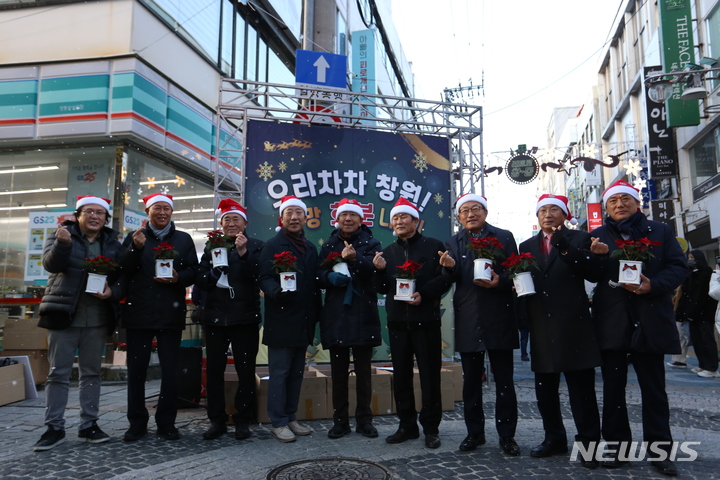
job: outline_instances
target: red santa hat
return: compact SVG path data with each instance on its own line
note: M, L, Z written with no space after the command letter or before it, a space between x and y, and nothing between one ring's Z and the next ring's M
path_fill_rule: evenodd
M174 204L171 195L167 194L156 193L143 197L142 201L145 203L145 207L148 208L154 204L160 202L165 202L169 204L171 208L174 208Z
M278 220L278 225L275 230L279 233L282 227L282 219L281 219L284 209L291 206L296 206L302 208L307 213L307 205L295 196L283 196L281 199L281 204L279 208L279 212L280 216Z
M577 224L577 220L574 218L569 210L568 203L569 201L567 197L561 195L545 194L538 199L536 207L536 215L540 208L544 206L551 205L557 206L563 210L566 215L566 219L573 225Z
M247 222L247 212L239 203L234 200L230 199L222 199L219 203L217 208L215 212L219 217L220 221L227 213L236 213L243 217Z
M487 211L487 199L483 196L478 195L474 193L467 193L457 198L456 205L456 214L459 214L460 207L465 203L471 201L477 202L483 205L483 206Z
M412 216L417 219L419 219L419 212L417 207L410 202L404 197L400 197L393 208L391 209L390 216L390 220L397 214L402 213L406 213Z
M110 207L111 200L96 196L92 195L88 195L84 196L77 196L76 206L76 210L83 206L91 204L96 204L101 206L107 211L109 211Z
M364 219L364 213L358 201L354 199L349 199L345 198L340 201L336 210L336 219L339 219L340 215L345 212L349 212L356 213L361 219ZM339 227L339 223L337 221L333 224L337 228Z
M628 194L630 195L640 202L641 200L638 188L637 189L627 182L623 180L618 180L607 188L603 194L603 203L606 204L610 197L617 194Z

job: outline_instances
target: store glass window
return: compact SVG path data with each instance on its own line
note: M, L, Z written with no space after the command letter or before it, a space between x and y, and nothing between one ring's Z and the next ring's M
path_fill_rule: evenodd
M232 75L233 46L235 9L232 3L228 0L225 0L222 5L222 35L221 58L220 66L223 72L228 75Z
M302 20L301 14L302 10L302 0L270 0L270 3L274 9L276 11L281 22L285 24L290 31L295 36L296 40L301 38Z
M126 192L125 205L125 217L123 225L124 235L138 228L147 217L145 213L142 198L153 193L162 193L172 195L174 206L172 219L177 229L188 232L194 239L198 253L203 252L207 232L214 229L213 187L209 178L205 181L190 173L142 153L127 148L125 187Z
M720 128L716 128L709 134L692 147L691 151L690 171L691 169L691 183L693 188L715 176L720 172L720 159L718 155L720 144Z
M112 186L114 182L113 168L115 159L115 146L60 149L39 149L0 154L0 295L31 295L47 283L47 274L42 267L41 261L43 245L48 234L54 232L62 221L72 219L77 196L91 194L112 199Z
M720 58L720 7L716 5L710 14L706 17L706 27L708 39L707 46L708 52L708 56L716 59ZM720 81L714 79L714 75L709 77L713 77L711 80L712 89L715 89L720 83Z

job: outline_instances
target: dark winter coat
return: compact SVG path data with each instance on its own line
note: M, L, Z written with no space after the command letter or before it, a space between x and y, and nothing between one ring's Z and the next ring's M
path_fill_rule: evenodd
M87 281L87 270L81 264L88 256L85 243L82 238L82 233L77 223L73 221L65 221L61 225L66 226L72 237L72 244L66 245L56 240L55 232L49 234L44 245L42 260L44 269L50 273L47 286L39 308L40 319L37 326L49 329L65 329L71 325L80 295L84 295ZM117 238L119 233L108 227L103 227L96 240L100 242L102 255L117 262L120 256L121 246ZM107 306L108 332L114 331L116 320L119 315L118 302L111 299L105 302ZM119 275L119 270L108 275L108 284L112 285Z
M484 288L473 283L475 254L466 248L470 241L471 237L467 230L463 229L447 241L445 245L456 264L453 270L444 269L444 274L449 276L449 280L456 283L453 301L455 316L455 350L459 352L479 352L488 349L514 349L519 347L517 323L514 310L514 295L512 289L512 282L501 263L512 254L517 252L517 247L512 233L486 223L484 230L484 237L495 237L504 247L502 256L494 259L493 270L500 276L498 288Z
M121 282L113 288L125 292L126 302L123 308L123 326L128 329L149 329L153 330L166 329L181 330L185 328L186 318L186 288L194 283L197 274L198 264L197 255L194 243L190 235L184 232L176 230L173 223L168 234L161 242L148 227L143 229L146 241L142 249L135 248L131 231L123 242L124 252L121 257L120 262L123 272ZM154 248L165 241L175 247L177 254L173 262L173 268L178 272L178 282L174 284L160 283L154 280L155 270Z
M196 286L208 292L204 302L203 313L200 320L203 324L215 327L223 327L245 325L257 325L261 322L260 297L260 292L258 280L258 262L264 243L254 238L248 238L245 255L240 257L236 248L228 249L228 282L232 290L215 286L218 280L213 273L213 269L210 251L206 248L199 265Z
M451 285L450 279L442 275L442 269L439 264L439 258L438 251L444 251L444 245L438 240L430 237L426 237L419 233L415 233L408 241L399 239L383 249L383 257L387 263L387 267L381 271L375 271L372 281L374 287L379 294L387 294L385 305L387 311L388 329L420 329L441 327L441 320L440 301ZM405 301L395 300L397 267L405 263L408 259L421 264L416 280L416 290L421 296L421 305L414 306Z
M359 346L377 346L381 344L381 334L376 292L372 286L373 260L375 253L382 249L380 242L374 238L369 228L361 224L359 230L349 238L343 237L338 230L333 231L328 240L321 249L320 264L332 252L341 252L345 247L345 241L352 245L357 254L356 261L347 264L352 277L351 285L339 287L333 286L328 280L327 276L333 270L320 268L317 273L320 287L326 289L325 300L321 315L321 339L323 348ZM344 305L347 289L352 288L351 305Z
M709 287L712 276L713 270L708 264L703 252L699 250L692 250L691 253L696 260L696 266L683 283L682 288L682 295L679 302L676 314L676 318L681 321L690 320L697 322L714 322L718 302L709 296Z
M265 295L265 305L263 339L263 344L276 348L292 348L305 347L312 344L321 306L320 292L316 280L316 270L318 262L317 248L310 242L305 240L306 250L302 256L284 233L280 233L267 241L260 255L259 266L259 277L260 287ZM274 255L290 250L297 259L297 292L281 292L279 274L275 272L273 267Z
M620 287L614 288L610 286L609 281L617 282L619 275L619 260L606 254L589 280L598 282L593 298L593 317L601 350L637 351L647 353L680 354L679 340L671 298L675 289L684 281L688 274L686 259L669 225L649 220L643 216L638 227L643 237L662 242L652 252L654 256L644 263L642 273L651 280L651 290L649 294L638 295ZM608 245L610 254L617 248L615 240L622 238L620 232L611 225L605 224L592 232L593 237Z
M564 235L571 244L563 256L556 248L552 248L547 260L542 252L543 232L521 243L519 248L520 252L530 252L535 258L538 266L531 269L536 294L518 298L518 304L530 320L531 363L533 372L552 373L582 370L599 366L601 362L600 352L590 312L588 299L585 288L584 277L590 275L597 261L590 253L591 236L587 232L563 229L553 235Z

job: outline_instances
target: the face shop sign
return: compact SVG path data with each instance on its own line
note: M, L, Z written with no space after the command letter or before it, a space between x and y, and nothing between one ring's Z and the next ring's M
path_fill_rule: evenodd
M514 183L522 185L532 182L537 176L539 172L539 165L537 159L528 153L518 153L513 156L507 161L505 169L507 177Z

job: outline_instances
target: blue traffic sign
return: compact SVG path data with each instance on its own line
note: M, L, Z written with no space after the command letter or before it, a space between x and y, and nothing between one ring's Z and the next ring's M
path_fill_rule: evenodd
M302 50L298 49L296 52L296 84L313 85L325 87L343 89L347 89L347 56L314 51Z

